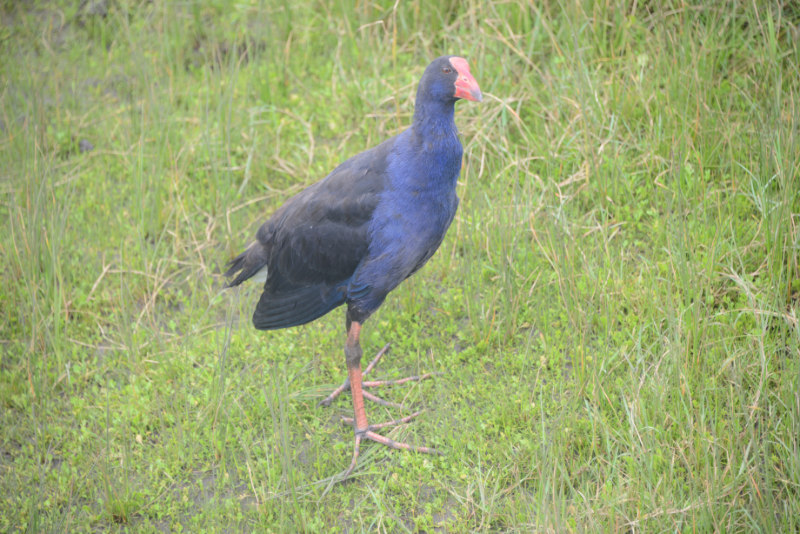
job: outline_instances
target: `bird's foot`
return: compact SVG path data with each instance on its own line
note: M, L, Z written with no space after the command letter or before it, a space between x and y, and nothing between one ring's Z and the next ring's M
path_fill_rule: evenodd
M365 432L372 431L391 426L408 423L413 419L422 414L425 410L420 410L407 416L387 422L370 425L360 431L361 433ZM348 417L342 417L341 420L343 424L354 425L355 421L354 418ZM356 430L357 435L360 430Z
M395 380L365 381L361 384L365 387L374 387L403 384L412 381L420 381L428 378L434 375L434 373L426 373L422 375L417 375ZM329 406L341 393L350 389L349 377L343 383L324 399L318 403L318 406ZM404 409L403 405L384 400L371 393L363 392L364 397L378 404L385 406ZM390 344L387 343L376 355L363 372L363 376L370 372L384 354L388 351Z
M442 453L434 448L418 446L396 441L375 432L375 430L400 424L405 424L422 413L422 411L418 411L408 416L384 423L369 425L362 429L355 429L355 439L353 456L349 467L337 477L339 481L346 479L355 469L360 452L360 445L363 440L370 440L384 445L393 449L429 454L441 455ZM347 424L354 424L354 418L345 417L341 420Z

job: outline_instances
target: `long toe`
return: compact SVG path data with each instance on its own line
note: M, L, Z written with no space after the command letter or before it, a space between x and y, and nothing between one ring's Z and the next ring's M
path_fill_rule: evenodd
M418 446L396 441L389 438L368 430L364 435L364 438L377 442L394 449L406 450L413 452L429 454L442 455L443 453L434 448Z
M350 389L349 377L343 383L324 399L318 403L318 406L328 406L342 393ZM377 363L388 350L391 344L387 343L375 356L362 373L364 376L371 370L372 370Z
M422 414L425 410L420 410L407 416L387 422L377 424L369 425L366 429L366 431L372 431L387 427L394 426L401 424L405 424L409 422L413 419ZM342 422L346 424L353 425L354 423L354 419L350 417L342 417Z
M411 376L399 379L389 380L363 381L362 387L375 387L399 385L414 381L421 381L443 373L433 373L429 372L424 374ZM318 406L330 406L333 401L342 393L350 390L350 383L348 378L338 387L325 398L318 403ZM364 392L364 397L380 405L404 409L404 405L384 400L371 393ZM376 355L363 372L364 376L371 371L388 350L391 345L387 343Z
M443 455L442 452L434 448L424 447L396 441L392 439L374 432L373 429L381 428L402 422L406 422L417 415L422 412L418 412L404 418L394 421L377 425L371 425L365 430L356 432L354 443L354 450L351 462L347 469L336 477L336 481L341 482L348 478L353 472L357 465L360 452L360 448L362 440L370 440L394 449L426 454Z
M397 385L401 385L413 381L421 381L431 377L440 375L442 373L429 373L431 372L421 375L417 375L406 377L401 379L372 381L364 381L362 385L365 387L373 387Z
M330 394L324 399L318 403L318 406L330 406L333 401L339 395L343 392L350 389L349 378L348 378L338 387Z

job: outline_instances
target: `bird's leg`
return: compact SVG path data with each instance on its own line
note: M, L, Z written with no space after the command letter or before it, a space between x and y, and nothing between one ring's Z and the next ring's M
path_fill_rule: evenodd
M348 372L348 379L352 393L356 425L356 433L358 434L359 430L365 431L367 427L367 419L363 402L362 381L362 372L360 362L362 355L359 339L361 325L357 322L352 322L349 326L347 339L345 349L346 361Z
M422 375L416 375L396 380L362 381L362 387L374 387L392 385L399 385L411 381L420 381L428 378L434 375L434 373L426 373ZM320 406L329 406L335 398L343 392L350 389L350 376L328 396L317 404ZM363 371L362 376L366 376L374 367L385 353L389 350L390 345L388 342L376 355ZM393 403L382 399L368 392L364 391L363 396L367 399L382 405L399 408L403 408L402 404Z
M345 351L349 382L353 400L354 414L353 422L355 435L354 450L350 466L342 474L341 479L347 478L356 467L359 454L361 441L367 439L377 442L392 448L424 453L441 454L436 450L432 448L414 446L405 443L397 442L379 434L373 431L389 425L407 422L419 413L388 423L372 426L368 424L364 403L362 372L360 362L362 355L359 339L361 324L354 320L349 325Z

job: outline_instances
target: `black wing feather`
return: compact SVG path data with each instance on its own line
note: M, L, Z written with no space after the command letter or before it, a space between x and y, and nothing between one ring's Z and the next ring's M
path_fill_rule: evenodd
M369 248L369 225L385 183L386 158L394 142L393 137L374 148L351 158L339 166L327 177L302 191L282 205L258 230L255 243L231 262L226 277L239 273L229 285L235 286L267 267L267 281L253 317L254 325L260 329L282 328L307 323L345 302L347 283Z
M296 289L288 293L275 294L263 292L253 315L253 324L258 329L265 330L283 328L301 325L312 321L324 315L344 302L344 288L337 288L322 284Z

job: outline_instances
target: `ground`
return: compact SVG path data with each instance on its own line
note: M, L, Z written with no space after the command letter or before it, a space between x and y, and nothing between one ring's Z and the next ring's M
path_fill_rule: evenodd
M87 2L0 2L0 303L0 531L386 532L744 531L800 531L800 229L800 13L791 3L591 2L456 1L442 2L145 2L100 0ZM352 410L347 394L326 409L316 404L345 377L343 310L303 327L264 333L249 325L259 287L223 290L223 265L249 243L261 222L291 195L326 175L337 163L409 126L416 83L429 60L445 53L464 56L485 95L482 103L459 102L456 117L465 151L459 186L460 210L439 252L366 323L361 343L367 354L393 343L373 376L389 379L422 372L441 373L429 381L386 389L381 396L427 411L389 435L445 451L438 457L392 451L368 442L352 482L329 485L350 460L353 434L338 421ZM368 405L372 421L399 417L398 410Z

